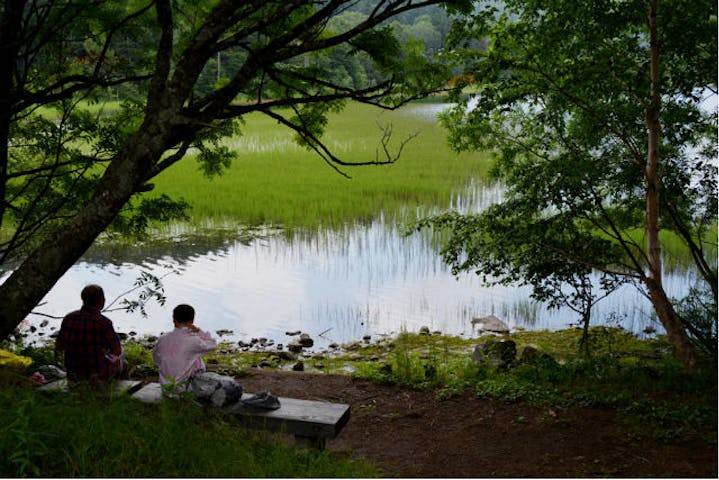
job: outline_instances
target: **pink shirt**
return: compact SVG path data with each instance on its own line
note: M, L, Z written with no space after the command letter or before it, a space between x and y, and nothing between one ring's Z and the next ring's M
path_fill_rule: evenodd
M187 327L176 328L172 331L161 336L153 351L153 358L159 369L159 379L161 384L174 383L179 383L189 378L196 373L205 370L205 366L202 360L201 356L212 351L217 347L217 343L208 332L200 331L196 333L191 332Z

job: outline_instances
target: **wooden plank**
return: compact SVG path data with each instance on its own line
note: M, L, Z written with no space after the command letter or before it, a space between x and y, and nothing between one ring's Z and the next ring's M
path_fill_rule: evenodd
M244 425L250 428L289 433L299 437L330 439L336 437L349 420L350 416L350 405L343 404L279 397L281 407L276 410L248 410L238 403L222 410L239 417ZM148 403L159 403L163 398L161 385L157 383L149 383L133 394L133 398ZM252 394L245 393L242 398L249 398Z
M142 382L133 380L117 380L112 383L114 392L123 392L132 393L140 387ZM40 386L38 389L44 391L56 391L67 392L69 391L69 387L67 378L63 378Z
M281 407L276 410L245 410L240 403L224 410L238 416L244 425L253 428L289 433L301 437L331 439L336 437L349 420L350 416L350 406L345 404L305 400L283 397L279 397Z

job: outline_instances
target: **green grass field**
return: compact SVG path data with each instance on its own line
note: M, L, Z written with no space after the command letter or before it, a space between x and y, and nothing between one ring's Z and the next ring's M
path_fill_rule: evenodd
M270 224L291 227L337 226L348 222L369 220L381 211L391 215L405 205L411 210L418 206L447 205L453 192L460 191L471 179L485 176L489 166L489 159L479 154L454 154L446 144L445 133L431 116L421 116L414 112L423 105L412 105L399 111L389 112L357 104L349 104L343 112L331 116L324 140L336 155L346 161L357 162L374 160L381 145L380 140L382 133L377 123L392 125L394 131L390 147L396 150L401 140L414 133L419 133L404 149L401 157L395 164L379 166L345 167L344 171L353 178L347 179L336 172L314 153L294 143L294 133L259 113L248 116L241 136L225 139L225 144L238 153L238 157L223 175L212 179L204 178L192 154L155 178L156 188L151 195L165 193L174 198L184 198L192 207L190 215L194 223L230 221L249 225Z

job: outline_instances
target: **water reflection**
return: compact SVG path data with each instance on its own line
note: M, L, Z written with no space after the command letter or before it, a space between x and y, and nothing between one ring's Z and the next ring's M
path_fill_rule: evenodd
M163 279L168 302L163 306L149 304L147 319L137 313L115 312L111 315L119 331L158 334L171 328L171 309L178 303L190 303L197 308L199 326L210 330L229 329L235 333L225 338L235 340L266 337L281 343L286 341L285 331L301 330L315 336L325 331L317 346L360 339L364 335L392 334L403 330L418 331L421 326L451 334L473 335L471 318L493 314L513 325L536 329L560 329L577 321L577 315L569 310L549 311L528 298L528 289L485 285L472 273L453 277L435 252L431 236L427 234L405 236L394 220L381 216L369 224L348 226L339 231L320 230L296 234L290 238L269 231L251 232L226 231L202 239L176 227L169 240L118 248L94 248L57 283L39 310L59 317L78 306L80 289L89 282L104 285L108 300L128 289L142 269L160 276L176 270ZM648 301L628 286L598 304L594 310L595 324L618 321L628 328L639 332L650 323L651 309ZM693 280L689 274L678 274L667 277L667 287L673 295L685 292ZM486 199L502 194L489 184L484 192L474 193ZM59 320L52 320L47 328L59 326ZM39 324L44 317L32 317L33 324ZM461 208L461 196L453 201Z
M402 330L418 331L421 326L453 335L473 336L472 317L494 314L511 325L537 329L560 329L577 322L577 314L567 309L550 311L529 299L529 289L486 285L473 273L453 277L436 253L432 237L428 233L404 236L403 220L433 213L427 210L417 210L386 218L382 215L366 225L348 225L338 231L321 230L298 232L288 235L275 231L238 229L233 225L210 225L199 233L180 224L166 229L151 242L128 245L107 244L93 247L54 287L37 310L59 317L80 305L79 292L88 283L102 284L109 300L128 290L143 269L162 277L167 298L166 305L148 304L146 319L138 313L114 312L110 315L119 331L156 335L171 328L171 310L177 303L190 303L197 309L197 324L212 331L227 329L235 332L224 339L241 340L265 337L284 344L286 331L302 330L314 336L317 346L360 339L364 335L394 334ZM632 286L625 286L593 308L594 324L617 323L637 332L652 323L650 303ZM443 207L466 212L477 211L502 199L502 190L498 185L473 182ZM695 282L692 274L685 271L667 275L666 286L671 295L680 296ZM416 105L405 110L406 114L434 117L448 105ZM46 334L60 326L57 318L36 333ZM38 327L47 317L30 316L30 323Z

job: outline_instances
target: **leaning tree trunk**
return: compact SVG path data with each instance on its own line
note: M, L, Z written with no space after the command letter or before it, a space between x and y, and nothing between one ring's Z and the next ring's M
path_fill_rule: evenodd
M127 146L108 167L91 200L69 222L43 241L39 247L29 254L23 262L0 287L0 338L6 338L31 311L62 276L81 256L93 242L109 225L147 176L155 161L159 158L166 147L167 131L161 132L156 128L141 128Z
M659 235L660 227L660 188L659 175L661 123L660 125L661 99L659 91L659 48L657 30L657 16L658 0L649 1L650 64L650 104L645 113L648 132L648 154L645 168L646 194L646 227L649 274L646 283L654 309L665 330L677 356L688 371L693 371L696 365L696 353L678 316L667 296L662 280L663 275Z

